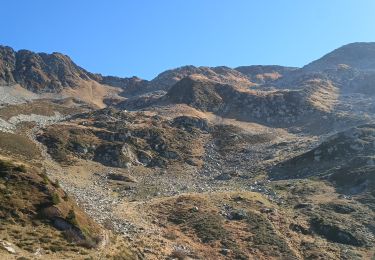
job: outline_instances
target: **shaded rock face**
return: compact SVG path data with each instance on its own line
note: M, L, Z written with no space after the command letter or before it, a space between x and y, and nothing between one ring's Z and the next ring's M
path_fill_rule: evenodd
M205 111L213 112L222 116L234 118L245 121L257 122L268 125L279 126L287 126L297 122L298 120L302 120L308 116L317 115L322 116L325 112L326 108L323 106L316 106L311 97L321 89L329 89L329 83L324 81L317 83L312 87L306 88L302 90L286 91L288 90L269 91L241 91L230 85L224 85L210 81L200 80L189 77L183 79L173 86L165 96L161 98L161 102L178 103L183 103L198 109ZM319 104L325 104L324 101Z
M122 78L113 76L102 76L100 80L100 83L123 89L122 95L127 97L135 95L141 94L148 91L150 85L149 81L141 79L137 77L126 78Z
M107 178L111 180L117 181L128 182L133 182L135 181L128 176L121 174L113 173L111 173L107 175Z
M142 151L144 150L139 150L138 152L137 150L137 155L139 162L145 165L150 165L152 162L153 158L151 153L150 152Z
M358 126L331 136L317 147L305 153L277 165L271 170L270 175L274 178L278 179L301 178L313 176L319 176L332 182L338 189L341 192L349 194L358 194L372 191L375 186L375 125L371 124ZM369 192L368 196L372 196Z
M357 246L363 246L364 242L360 239L356 238L353 234L344 230L341 230L338 226L330 224L324 223L325 222L321 219L315 219L315 218L311 220L311 225L314 231L328 240L333 242L350 245Z
M209 81L201 81L188 77L183 79L173 86L166 95L166 99L170 102L175 103L184 103L204 111L212 111L216 112L220 110L224 103L222 98L217 92L215 88L216 83Z
M332 210L337 213L344 214L348 214L352 213L356 211L355 208L352 207L348 205L344 204L330 203L322 206L328 209L328 210Z
M367 95L375 96L375 72L363 72L358 75L354 78L346 83L343 84L346 85L346 89L344 89L348 92L357 93L361 93Z
M2 84L11 85L17 83L29 90L39 93L44 92L58 92L67 87L76 87L80 80L98 80L97 76L86 71L75 64L68 56L58 53L49 54L43 53L36 53L25 50L21 50L17 52L8 47L0 46L0 81Z
M0 84L14 84L15 82L14 75L13 77L13 72L15 68L16 60L16 56L14 50L9 47L1 47L0 45Z
M186 130L191 131L195 128L208 132L209 131L209 127L208 122L207 120L195 117L184 116L180 116L175 118L172 123L172 126L179 127Z
M104 144L100 146L95 150L95 154L93 160L101 163L104 165L118 167L122 168L126 168L133 164L134 165L139 163L135 154L132 150L127 144L121 145Z
M64 219L62 218L57 218L59 217L55 218L54 218L52 222L53 226L58 229L63 231L68 230L74 230L82 238L80 239L84 239L84 236L80 230L76 228L71 224Z
M137 96L131 97L121 102L116 105L116 108L121 109L136 110L151 106L157 104L160 100L165 94L165 92L150 92L152 93L144 94ZM127 95L126 89L124 95Z

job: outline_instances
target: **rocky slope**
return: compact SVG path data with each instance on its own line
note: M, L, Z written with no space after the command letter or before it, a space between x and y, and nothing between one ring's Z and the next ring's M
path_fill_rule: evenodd
M39 257L43 259L336 259L372 259L375 253L374 192L375 103L373 82L375 61L372 44L359 43L345 46L300 69L278 66L247 66L235 68L187 66L166 71L149 81L135 77L122 78L89 73L76 65L66 56L59 54L38 54L26 51L14 52L11 48L0 47L0 77L2 81L0 116L0 188L4 191L0 197L4 202L0 208L0 258L12 257L11 247L16 250L17 257ZM67 240L63 236L68 230L76 240ZM85 243L94 249L79 246Z
M2 206L1 212L3 221L1 226L3 231L6 227L20 225L23 223L30 229L34 226L40 225L41 230L44 226L45 230L56 228L55 234L59 229L68 241L80 244L89 248L95 247L100 241L100 228L86 216L72 201L64 191L62 191L57 182L55 183L49 180L47 176L33 167L28 167L23 164L15 164L5 160L0 160L1 181L1 187L3 191L1 194ZM22 241L19 241L20 247L27 251L33 252L34 249L27 242L21 247ZM44 249L48 250L50 245L47 242ZM40 234L33 239L39 239ZM17 239L11 242L17 242ZM66 250L62 247L60 250Z
M346 125L352 125L356 123L361 122L361 118L346 114L336 108L340 103L339 101L339 90L330 80L326 79L309 78L300 83L300 88L296 89L251 90L243 90L234 85L224 84L194 76L182 79L178 82L164 95L155 95L135 97L119 103L117 107L124 109L142 109L146 110L155 107L169 106L171 104L186 104L194 108L204 111L212 112L220 116L248 122L255 122L269 126L276 127L295 128L300 127L300 130L309 132L320 131L321 133L331 131L337 128L339 129ZM316 123L318 118L322 121L317 127Z
M209 127L205 120L192 117L178 117L171 121L167 121L157 116L148 115L143 113L132 113L124 112L113 109L106 109L90 113L77 115L58 128L54 126L48 128L37 139L46 145L50 154L59 162L71 162L76 157L96 161L108 166L126 168L137 165L143 165L149 167L163 167L174 162L185 162L191 164L201 164L201 155L193 150L202 140L202 136Z
M303 70L308 71L323 71L329 69L335 69L338 65L343 64L355 69L362 70L375 70L375 64L374 62L375 58L375 43L352 43L341 47L333 51L328 54L317 60L312 62L304 67L303 66Z
M123 79L111 77L103 77L102 82L109 85L122 87L124 90L123 95L128 96L134 96L134 94L143 94L155 92L160 92L165 93L174 85L183 78L192 76L193 77L197 77L203 80L210 80L218 83L235 85L240 88L246 89L257 84L251 81L249 76L240 72L239 70L222 66L220 67L196 67L190 65L168 70L161 73L156 77L150 81L143 80L136 78L127 78ZM263 75L264 78L273 77L270 75ZM262 80L257 79L258 82ZM261 78L260 74L258 78Z
M355 127L331 136L324 141L317 147L307 152L280 164L275 167L273 171L272 176L276 178L302 178L316 176L332 181L340 190L347 194L357 194L365 192L369 192L368 196L371 197L375 187L374 162L375 148L374 144L375 140L375 126L372 124Z
M374 90L372 80L375 74L375 66L374 62L375 56L375 43L353 43L341 47L337 49L317 60L312 62L300 69L295 70L288 74L288 77L285 77L275 82L275 86L290 88L298 88L301 82L308 78L317 78L330 80L335 85L344 93L358 93L374 95Z

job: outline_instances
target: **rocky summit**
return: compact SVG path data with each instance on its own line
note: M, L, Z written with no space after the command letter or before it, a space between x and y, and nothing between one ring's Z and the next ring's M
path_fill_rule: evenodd
M375 259L375 43L352 43L339 48L301 68L272 65L253 65L234 68L185 66L164 71L151 80L103 75L89 72L75 64L68 56L58 53L46 54L0 46L0 230L0 259L334 259Z

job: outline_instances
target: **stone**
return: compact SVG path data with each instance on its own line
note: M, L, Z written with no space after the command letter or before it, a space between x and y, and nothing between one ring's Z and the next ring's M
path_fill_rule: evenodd
M235 210L231 212L228 215L228 219L233 220L242 220L247 218L247 213L242 210Z
M0 240L0 243L1 247L9 253L12 254L16 254L16 251L14 247L11 243L6 241Z
M232 176L229 174L223 173L225 174L218 175L220 176L215 177L215 181L216 180L224 181L232 179Z

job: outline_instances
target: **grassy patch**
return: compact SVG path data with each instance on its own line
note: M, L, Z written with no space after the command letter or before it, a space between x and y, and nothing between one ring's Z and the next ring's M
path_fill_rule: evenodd
M40 159L41 156L38 147L30 140L25 136L18 134L14 134L10 133L0 132L0 150L4 153L10 155L14 156L13 157L29 159Z
M42 100L37 100L29 103L13 105L9 105L5 107L0 109L0 117L6 120L10 119L11 117L16 116L22 114L27 115L34 114L46 116L53 116L55 113L55 111L64 114L69 114L73 113L78 112L78 108L72 108L66 107L46 101Z
M251 247L255 247L271 256L280 257L287 259L294 259L295 257L288 245L282 237L278 234L270 221L264 216L258 213L253 212L249 210L247 218L248 229L253 235L247 238Z
M208 243L213 241L220 240L226 237L227 233L223 226L223 218L217 215L207 212L194 212L190 209L176 209L172 214L169 219L173 223L181 226L181 229L184 230L192 229L195 233L204 243Z

